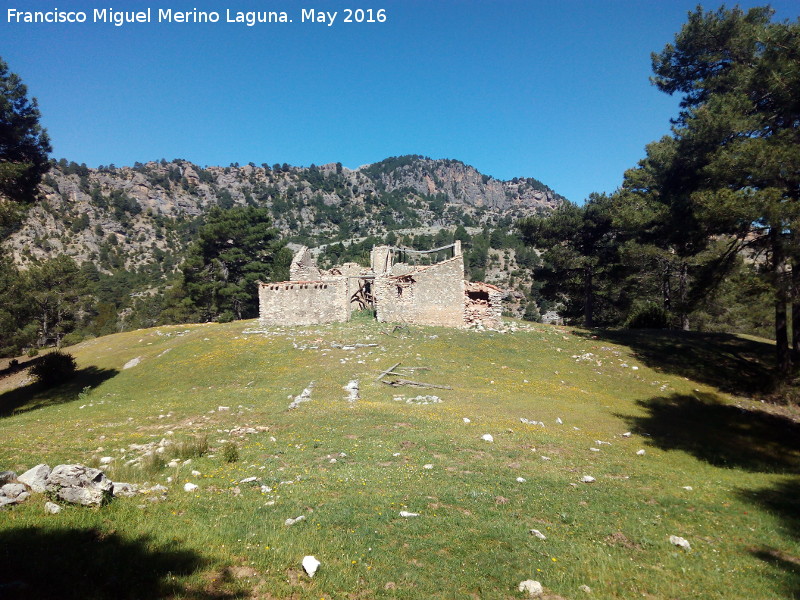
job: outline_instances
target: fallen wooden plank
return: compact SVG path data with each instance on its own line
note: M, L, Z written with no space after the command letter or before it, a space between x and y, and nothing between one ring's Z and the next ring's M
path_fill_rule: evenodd
M452 387L444 385L434 384L419 382L403 379L399 379L392 381L382 381L382 383L395 387L402 386L407 386L424 388L445 389L452 389Z
M388 369L384 371L380 374L379 374L375 381L379 381L385 376L392 371L401 364L401 362L397 362L397 363L393 365Z

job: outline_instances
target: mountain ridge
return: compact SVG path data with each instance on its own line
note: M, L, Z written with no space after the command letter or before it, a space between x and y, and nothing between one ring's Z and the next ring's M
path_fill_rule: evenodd
M2 242L20 267L64 252L80 263L93 262L102 270L159 268L165 275L177 267L203 214L213 206L249 205L270 208L275 226L287 240L311 244L331 242L368 235L383 235L392 230L429 226L481 226L512 222L518 217L550 211L565 198L534 178L517 178L507 181L497 180L458 160L405 155L350 169L338 163L305 167L256 164L205 167L180 159L134 163L133 167L99 166L96 170L64 160L55 161L39 186L43 200L30 209L23 223Z

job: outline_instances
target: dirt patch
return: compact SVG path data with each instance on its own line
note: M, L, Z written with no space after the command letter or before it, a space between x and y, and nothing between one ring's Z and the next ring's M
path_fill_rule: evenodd
M643 548L638 544L634 543L621 532L615 532L604 539L605 543L611 546L622 547L631 550L640 550Z

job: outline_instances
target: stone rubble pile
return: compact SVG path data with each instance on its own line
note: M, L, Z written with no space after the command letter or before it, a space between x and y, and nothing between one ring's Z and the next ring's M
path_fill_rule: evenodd
M67 464L59 465L52 469L47 464L40 464L18 476L12 471L3 471L0 475L0 508L19 504L27 500L33 494L49 494L51 499L86 506L99 506L109 501L114 497L128 497L136 495L140 491L136 485L122 482L112 482L101 470L78 464ZM56 504L48 502L45 509L54 514L59 511L52 508Z

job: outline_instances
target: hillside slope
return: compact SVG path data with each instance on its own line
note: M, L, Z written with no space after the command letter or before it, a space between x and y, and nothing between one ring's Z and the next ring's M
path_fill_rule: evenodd
M691 336L664 334L665 356L657 354L657 336L620 345L577 330L537 325L514 325L507 334L418 327L393 331L373 321L357 320L349 324L259 330L255 322L164 327L93 339L72 348L82 372L73 384L45 392L34 384L0 393L0 468L21 471L38 463L111 461L106 470L112 479L166 485L168 493L117 499L99 510L66 507L58 516L45 516L39 495L0 518L0 585L15 581L37 597L80 598L69 583L76 570L109 592L136 588L142 597L240 598L514 598L519 581L535 578L560 599L585 597L579 586L590 586L592 598L791 598L798 588L794 566L800 553L795 502L800 461L797 425L753 410L745 400L728 397L717 388L720 372L736 373L739 359L754 368L771 351L768 344L725 336L705 336L703 347ZM394 364L401 377L451 388L390 387L375 378ZM207 438L209 450L164 467L184 441ZM311 554L323 563L313 580L301 572L300 561ZM705 371L691 353L712 347L719 359ZM690 553L669 544L671 534L690 540ZM344 385L359 381L359 399L350 402ZM107 569L103 557L114 557L121 568ZM69 551L91 540L93 552ZM311 399L288 408L308 388ZM145 454L165 447L162 462ZM200 486L193 494L182 490L188 481ZM678 343L686 360L671 355Z

